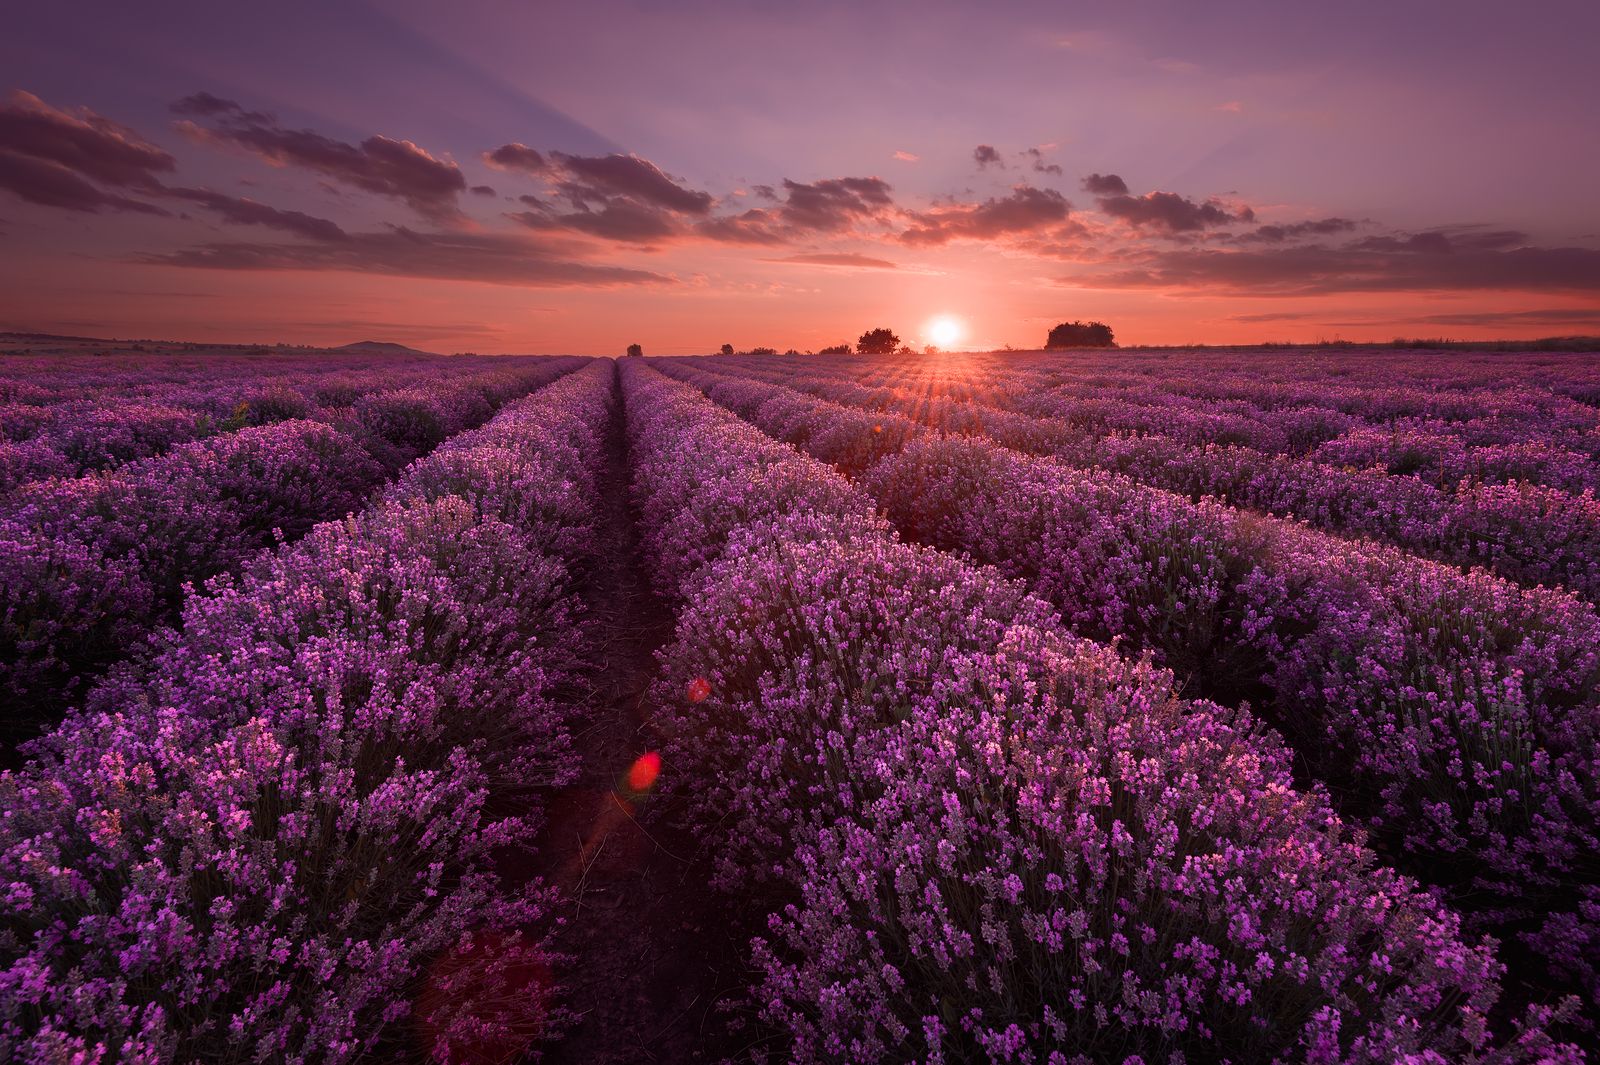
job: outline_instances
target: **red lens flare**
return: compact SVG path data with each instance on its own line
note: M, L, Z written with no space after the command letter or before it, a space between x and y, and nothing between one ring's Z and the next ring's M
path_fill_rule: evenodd
M687 688L687 697L689 702L695 704L703 702L711 693L711 684L705 677L696 677L689 682Z
M655 783L660 773L661 758L658 752L647 752L636 759L627 772L626 781L628 788L634 792L643 792L649 790Z

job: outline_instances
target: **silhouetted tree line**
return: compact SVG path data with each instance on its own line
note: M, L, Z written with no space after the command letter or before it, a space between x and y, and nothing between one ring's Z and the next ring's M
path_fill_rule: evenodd
M1049 331L1045 350L1050 351L1087 347L1094 348L1104 348L1116 346L1111 328L1103 323L1074 321L1059 324Z

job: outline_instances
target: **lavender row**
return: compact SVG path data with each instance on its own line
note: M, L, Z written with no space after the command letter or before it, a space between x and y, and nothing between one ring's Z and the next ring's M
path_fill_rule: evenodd
M1062 632L1049 608L994 572L898 541L857 487L718 409L697 392L629 359L621 368L642 530L662 588L684 606L656 688L666 795L715 859L717 886L765 905L768 931L752 943L761 1016L788 1039L778 1056L799 1061L1290 1060L1582 1060L1542 1032L1549 1012L1533 1011L1508 1044L1489 1049L1484 1017L1496 1002L1500 969L1488 948L1464 940L1456 917L1409 881L1379 867L1318 793L1293 787L1288 750L1244 712L1176 697L1171 675Z
M869 389L850 381L824 378L786 378L779 374L762 376L833 401L915 413L921 423L948 432L985 434L1007 446L1052 457L1075 466L1105 468L1197 501L1211 495L1238 506L1306 520L1322 528L1378 539L1426 556L1466 566L1481 565L1521 583L1560 585L1600 602L1600 501L1591 491L1573 495L1557 489L1522 483L1464 485L1455 492L1442 491L1417 479L1366 469L1343 469L1240 447L1191 447L1167 437L1111 434L1072 422L1070 411L1041 396L1025 401L1032 415L976 403L925 397L910 389Z
M1143 370L1108 369L1103 363L1081 371L1079 384L1061 387L1062 367L1024 358L1001 361L979 357L960 363L961 372L882 360L878 366L827 360L830 377L848 369L847 382L895 380L900 387L935 388L941 398L977 400L989 405L1059 415L1076 427L1099 434L1119 433L1168 437L1192 447L1239 446L1278 455L1304 456L1324 465L1375 467L1392 474L1417 477L1448 493L1460 485L1522 481L1574 493L1600 488L1600 412L1528 386L1464 394L1442 404L1436 391L1419 394L1418 406L1379 410L1367 419L1319 403L1313 388L1282 393L1279 381L1259 383L1282 403L1263 405L1230 396L1209 365L1169 366L1166 359ZM741 359L740 372L758 371L763 379L789 383L796 368ZM1321 395L1332 391L1325 377ZM818 372L808 361L805 372Z
M1009 368L1042 374L1055 381L1119 389L1129 398L1194 397L1244 412L1316 408L1335 411L1372 425L1414 420L1464 426L1488 417L1529 430L1581 433L1599 426L1600 374L1591 357L1500 355L1472 359L1456 354L1430 358L1411 352L1352 352L1325 358L1254 354L1230 361L1205 353L1152 356L1028 357L1005 361Z
M529 973L548 971L549 889L503 878L497 856L533 844L546 790L571 780L576 770L565 706L556 698L584 653L574 601L595 527L594 490L614 388L610 363L591 363L418 462L370 510L315 530L186 602L182 624L152 660L110 676L66 724L34 744L30 764L0 779L0 1057L17 1061L351 1061L402 1056L414 1037L431 1061L471 1061L538 1035L551 1019L547 986L529 986Z
M1493 426L1528 433L1560 433L1591 438L1600 421L1600 368L1590 356L1498 355L1475 360L1457 353L1431 358L1408 352L1351 352L1329 357L1253 352L1232 358L1215 352L1106 354L1101 352L923 357L854 357L796 360L737 359L733 363L787 363L847 370L852 377L946 377L956 381L982 380L1018 395L1062 386L1088 395L1154 405L1203 401L1209 408L1258 418L1321 411L1351 426L1430 422L1470 435Z
M0 382L0 395L10 394L10 400L0 404L0 492L45 477L76 476L162 453L175 445L243 428L295 418L331 421L363 397L401 387L435 388L471 376L487 383L492 375L511 376L527 367L527 360L502 360L497 369L483 359L466 362L440 360L312 366L305 357L266 364L226 364L222 369L188 366L189 378L170 382L171 368L155 362L145 365L146 374L160 374L159 382L127 377L98 367L75 373L38 366L23 384Z
M474 357L445 359L431 355L334 353L282 350L258 356L224 348L210 348L195 353L163 351L158 353L125 352L98 354L0 354L0 404L44 407L86 399L106 402L157 399L168 392L200 396L211 392L224 410L232 405L222 390L276 380L288 381L314 397L322 388L363 378L375 371L387 369L400 380L435 371L444 363L480 371L493 363L491 359Z
M356 509L371 490L404 465L460 430L482 423L503 399L547 383L573 368L579 360L551 360L508 374L496 373L426 392L404 389L366 396L335 426L296 419L196 442L104 474L28 484L0 504L0 697L7 706L0 730L12 743L56 719L92 678L132 649L153 627L172 620L187 586L236 569L279 536L294 540L315 523Z
M1592 417L1585 423L1563 427L1554 413L1532 409L1523 421L1500 409L1492 418L1477 417L1457 422L1434 418L1408 418L1371 426L1337 410L1312 407L1258 412L1213 400L1203 394L1105 395L1102 391L1058 388L1016 399L1012 409L1060 418L1085 429L1167 437L1192 447L1242 447L1280 458L1300 456L1324 465L1378 466L1394 475L1422 477L1446 493L1465 482L1466 486L1522 481L1576 493L1600 487L1600 434ZM1493 402L1484 397L1480 415Z
M913 540L963 552L1031 585L1081 634L1151 654L1209 697L1265 704L1323 779L1340 784L1346 810L1364 818L1387 853L1404 857L1501 933L1532 926L1522 937L1562 983L1600 996L1600 895L1588 857L1600 847L1600 618L1585 602L1546 589L1522 589L1478 571L1465 574L1375 545L1333 539L1297 524L1247 515L1210 501L1196 503L1102 471L1072 469L972 438L935 436L906 421L883 421L794 392L673 369L774 435L853 471L901 531Z
M1477 442L1489 432L1513 432L1519 439L1549 444L1572 443L1593 448L1600 410L1520 381L1517 386L1451 392L1407 386L1378 389L1350 389L1325 378L1320 390L1309 387L1289 395L1301 402L1283 406L1285 396L1263 395L1250 388L1225 390L1205 367L1165 367L1161 380L1133 374L1108 377L1098 373L1082 375L1050 375L1050 391L1061 399L1104 405L1106 418L1118 428L1139 429L1158 424L1162 410L1184 415L1209 411L1231 415L1243 439L1216 439L1286 453L1303 446L1295 430L1300 417L1325 420L1328 424L1344 424L1347 429L1428 425L1441 435L1456 436L1461 443ZM1198 442L1212 442L1202 435Z

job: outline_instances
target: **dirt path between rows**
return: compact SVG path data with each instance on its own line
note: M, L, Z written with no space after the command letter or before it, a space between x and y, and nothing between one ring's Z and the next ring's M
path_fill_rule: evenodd
M579 782L552 801L543 853L547 877L567 898L566 926L556 945L572 959L558 974L564 1003L579 1019L563 1039L543 1047L545 1062L580 1064L717 1061L737 1052L736 1037L729 1034L726 1013L750 982L740 963L746 938L728 900L710 892L691 837L647 816L651 744L644 699L655 670L653 654L672 635L673 613L652 591L643 568L636 520L628 501L628 463L620 409L609 434L597 570L589 599L599 662L591 721L575 735L584 766Z

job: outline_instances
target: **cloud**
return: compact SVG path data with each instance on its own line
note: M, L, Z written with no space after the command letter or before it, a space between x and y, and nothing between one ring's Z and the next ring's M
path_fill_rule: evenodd
M1430 315L1407 319L1411 322L1448 325L1485 326L1508 324L1552 325L1586 325L1600 323L1600 307L1588 308L1558 308L1492 312L1461 312Z
M670 284L673 279L653 272L575 261L557 256L556 250L515 234L462 233L429 233L398 227L387 231L349 234L344 241L294 244L215 243L171 253L144 255L135 260L140 263L201 269L264 271L343 271L404 277L481 282L522 287L606 287Z
M1097 201L1101 211L1138 229L1152 229L1171 234L1194 232L1209 228L1254 220L1254 213L1248 206L1231 209L1215 199L1199 203L1175 193L1155 191L1142 196L1116 195L1101 197Z
M772 246L823 236L854 232L863 225L888 225L898 217L892 194L892 186L878 177L844 177L805 183L784 179L782 199L771 186L754 185L752 190L764 198L778 201L774 207L754 208L735 215L711 218L697 224L692 231L699 237L723 243Z
M1251 233L1243 234L1236 238L1239 242L1260 243L1280 243L1301 237L1316 236L1329 236L1357 229L1356 221L1339 217L1329 217L1324 219L1285 224L1263 224Z
M1383 246L1366 240L1342 246L1300 245L1246 250L1176 249L1154 253L1130 268L1094 276L1093 283L1110 288L1163 289L1282 295L1385 291L1506 290L1600 292L1600 250L1575 247L1477 247L1453 244L1448 237L1444 241L1395 238Z
M1215 110L1230 113L1238 113L1242 112L1242 102L1235 100L1222 103L1216 106Z
M570 198L588 201L619 196L679 213L704 216L710 212L714 199L709 193L683 187L650 162L637 156L616 154L590 157L554 153L552 157L570 177L561 187Z
M919 155L909 152L901 150L896 150L892 156L895 160L905 162L916 162L920 159Z
M157 184L156 174L172 172L177 167L172 155L140 138L136 133L83 107L72 113L51 106L32 94L14 89L0 106L0 149L39 160L52 162L102 184L126 188L149 188Z
M105 192L59 163L31 157L12 151L0 150L0 186L28 202L43 206L91 213L105 209L135 212L161 216L169 213L151 204Z
M484 184L471 186L468 191L475 195L485 197L492 197L496 195L496 190L491 186Z
M1042 150L1036 146L1027 149L1024 154L1032 158L1032 168L1035 172L1061 176L1064 171L1060 165L1052 163L1045 163Z
M751 209L736 215L713 218L697 224L693 231L702 238L722 243L764 246L779 245L789 241L790 235L779 223L775 212L767 209Z
M0 187L33 204L78 212L125 211L161 216L169 213L159 207L104 189L100 185L148 193L163 189L156 176L176 169L173 157L128 129L83 107L71 112L53 107L31 93L14 89L0 105Z
M1306 320L1317 316L1309 312L1270 312L1264 313L1240 314L1228 316L1227 320L1233 322L1253 324Z
M903 242L914 245L943 245L955 239L990 240L1005 234L1031 232L1054 227L1068 218L1071 205L1059 192L1018 185L1008 196L975 204L950 204L914 216L915 224L900 235Z
M510 143L483 154L483 158L486 164L496 169L510 171L520 171L534 175L542 176L548 172L550 165L543 154L534 149L519 143Z
M274 120L270 113L244 110L236 102L216 96L208 92L201 91L174 102L169 109L174 114L195 117L210 117L229 116L260 124L271 124Z
M174 113L201 118L210 124L204 126L185 120L179 128L200 141L233 145L276 165L303 167L354 188L405 202L422 216L438 221L459 221L457 196L466 189L466 180L456 164L437 158L413 142L374 135L353 146L307 129L286 129L269 113L246 110L234 102L201 92L172 104Z
M172 188L163 190L164 195L193 202L218 213L225 222L238 225L256 225L280 230L318 241L335 241L347 239L347 234L335 222L292 210L282 210L245 198L239 198L202 188Z
M898 269L898 264L888 260L850 253L814 253L762 260L768 262L801 264L853 268L876 269Z
M1107 196L1126 195L1129 191L1128 187L1120 176L1113 174L1106 174L1092 173L1083 179L1082 186L1085 191L1097 196Z
M652 162L634 155L577 156L559 152L541 153L522 144L508 144L484 154L485 161L498 168L538 176L554 184L554 192L568 209L531 195L519 197L531 210L511 215L518 222L535 230L568 229L603 239L627 243L652 244L690 232L691 222L709 215L716 200L710 193L689 188L674 180Z
M1349 246L1362 250L1381 252L1418 252L1448 253L1463 251L1501 250L1525 245L1530 238L1528 234L1517 230L1493 229L1483 226L1456 226L1436 228L1409 234L1368 237Z
M585 205L579 211L557 212L534 197L526 196L521 200L537 205L536 210L511 214L512 219L533 230L569 229L603 239L625 243L648 244L673 237L683 232L683 227L673 213L621 198L606 201L597 210Z
M834 232L848 229L857 222L882 218L887 210L893 207L891 185L876 177L847 177L800 183L786 179L781 183L786 195L778 214L783 223L792 229L816 232Z
M1000 153L992 145L980 144L973 150L973 157L979 168L983 169L991 165L1003 167L1004 166Z
M168 186L156 177L176 169L172 156L143 140L138 134L84 108L71 113L52 107L27 92L15 91L0 108L0 185L31 203L90 213L106 209L170 217L170 212L159 206L105 191L90 181L133 190L146 196L187 201L215 212L228 224L265 226L320 241L345 239L346 233L331 221L206 189ZM179 103L187 114L222 114L235 105L204 93Z

